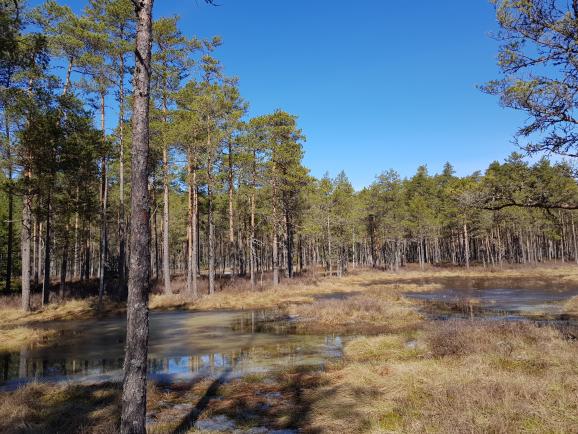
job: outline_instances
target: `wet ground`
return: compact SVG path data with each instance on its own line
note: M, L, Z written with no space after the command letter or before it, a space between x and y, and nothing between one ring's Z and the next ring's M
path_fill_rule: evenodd
M511 288L505 287L489 288L485 286L470 287L450 287L429 292L407 292L405 296L424 302L424 311L430 314L441 318L448 317L481 316L489 318L531 319L556 320L566 319L563 306L565 302L578 294L578 289L572 288Z
M303 366L322 367L326 360L341 356L342 343L340 336L315 336L291 335L287 333L286 321L273 321L266 312L220 312L198 313L174 311L170 312L152 312L150 316L149 365L150 378L160 382L171 383L209 376L217 377L225 371L230 379L248 374ZM121 380L125 337L125 319L118 317L103 320L55 322L50 323L50 328L57 330L60 336L52 346L29 348L25 347L16 353L5 353L0 356L0 390L10 389L29 381L74 381L87 384Z

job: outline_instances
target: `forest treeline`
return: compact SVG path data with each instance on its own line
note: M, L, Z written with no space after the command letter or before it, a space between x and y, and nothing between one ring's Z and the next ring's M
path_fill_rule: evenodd
M575 221L578 207L578 187L571 164L544 159L529 164L519 153L469 176L458 177L449 163L436 175L422 165L412 177L403 178L393 170L382 172L370 186L356 192L345 173L315 179L303 164L304 133L299 129L297 116L281 110L251 118L235 77L228 77L214 55L222 41L188 38L179 30L179 19L171 16L153 22L151 80L149 181L152 273L167 294L177 290L192 296L215 292L217 277L246 279L255 287L266 279L275 284L307 269L324 268L328 274L340 275L358 266L396 270L408 263L499 266L508 263L531 263L554 260L578 261ZM134 5L125 0L91 0L81 15L52 0L35 9L24 8L20 2L2 2L0 88L2 163L0 202L0 268L5 292L22 290L27 308L30 288L42 290L44 304L66 294L69 281L98 281L100 298L107 294L124 297L130 256L128 236L132 222L127 199L130 195L132 81L135 22ZM183 276L184 285L175 286L174 277ZM199 285L201 274L208 284Z

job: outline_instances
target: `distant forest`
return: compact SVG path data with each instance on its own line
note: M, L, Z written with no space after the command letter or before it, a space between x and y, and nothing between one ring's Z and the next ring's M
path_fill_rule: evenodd
M172 279L180 275L186 283L178 288L190 295L199 295L199 275L208 276L207 292L215 292L217 277L244 278L257 287L265 278L273 284L309 269L325 268L326 273L340 275L359 266L396 270L410 263L425 265L485 266L550 261L578 261L578 250L575 226L578 188L571 164L543 159L531 164L516 152L502 163L494 162L485 171L458 178L449 162L438 175L421 166L412 177L402 178L393 170L382 172L370 186L355 192L345 173L316 180L302 164L305 136L298 126L298 117L282 110L249 119L248 104L240 94L237 79L226 75L215 55L221 39L189 39L180 32L178 18L159 18L153 25L149 178L152 274L168 294L177 289ZM21 10L7 4L0 19L2 52L11 54L0 66L0 134L2 156L0 182L0 274L5 292L20 291L23 262L33 287L42 288L44 302L50 302L50 292L64 294L70 281L97 279L100 295L126 288L130 225L131 100L135 20L132 2L91 0L82 16L51 0L38 8ZM108 110L119 115L114 125L106 125Z

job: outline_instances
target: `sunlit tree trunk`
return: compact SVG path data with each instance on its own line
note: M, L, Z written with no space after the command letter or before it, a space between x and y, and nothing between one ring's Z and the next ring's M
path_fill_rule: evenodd
M107 213L108 191L107 168L107 160L106 156L103 156L101 162L101 216L100 239L99 264L99 305L102 305L102 301L104 293L105 287L106 250L107 246ZM101 91L101 125L103 145L106 143L105 118L105 93Z
M130 256L127 309L127 328L122 399L121 425L120 430L122 434L146 434L146 393L148 326L148 296L150 288L150 227L149 222L150 210L148 188L149 122L150 74L152 31L152 14L153 0L141 0L135 3L137 18L137 31L135 53L134 90L132 132L133 140L132 147L131 180L131 217Z
M22 307L24 311L30 311L30 272L31 266L30 262L31 238L31 195L29 191L23 197L21 239L21 265ZM26 170L25 180L28 180L30 175L28 170Z
M162 227L162 264L164 287L164 291L167 295L171 293L170 261L169 242L169 165L168 146L165 140L163 143L163 204ZM163 122L167 125L167 104L166 95L163 95L162 109L163 111Z

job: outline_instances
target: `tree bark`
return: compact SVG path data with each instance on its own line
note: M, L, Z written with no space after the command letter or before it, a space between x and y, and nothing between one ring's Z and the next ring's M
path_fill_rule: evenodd
M106 155L102 157L101 166L101 216L100 239L99 264L99 306L101 306L105 288L106 249L107 247L107 210L108 192L107 169L107 160ZM106 142L105 119L105 95L103 91L101 94L101 123L103 146Z
M119 222L118 226L119 240L119 256L118 265L122 299L126 299L126 214L125 210L124 183L124 68L124 54L120 53L119 62L120 67L119 74Z
M148 338L148 296L150 288L150 226L149 221L150 209L148 189L149 123L150 73L152 30L152 16L153 0L141 0L134 3L137 16L137 30L135 54L134 89L132 130L131 195L131 217L130 256L127 311L127 328L122 399L121 425L120 429L122 434L146 434L146 389Z
M22 297L22 309L26 312L30 310L30 272L31 266L30 262L31 238L31 196L28 191L23 198L22 220L21 239L21 275ZM27 170L27 174L26 178L30 177Z
M13 168L11 149L12 145L11 142L9 118L6 110L4 110L5 118L6 150L7 169L8 174L7 185L8 205L7 238L6 274L5 289L6 293L10 294L13 266L13 238L14 234L13 215L13 195L14 195L12 182Z
M50 242L51 230L51 191L48 192L46 207L46 228L45 232L44 253L44 276L42 292L42 304L43 306L49 303L50 287L51 252Z
M189 296L198 297L197 269L197 226L198 200L197 193L196 170L193 159L192 150L188 149L188 178L189 182L188 193L188 254L187 279L187 292Z
M250 251L250 273L251 287L254 289L256 285L256 263L255 240L255 217L256 207L255 200L256 178L256 155L253 151L253 160L252 183L251 200L250 231L249 249Z
M464 223L463 227L464 235L464 253L466 266L469 270L470 264L470 254L469 239L468 228L467 223Z
M169 170L168 147L165 141L163 144L163 206L162 229L162 264L164 287L165 294L171 294L171 289L169 245ZM166 96L163 95L163 122L167 125L167 105Z
M207 120L207 201L208 213L207 217L208 221L208 274L209 294L214 294L215 288L215 244L214 233L213 210L213 184L211 138L209 125Z

